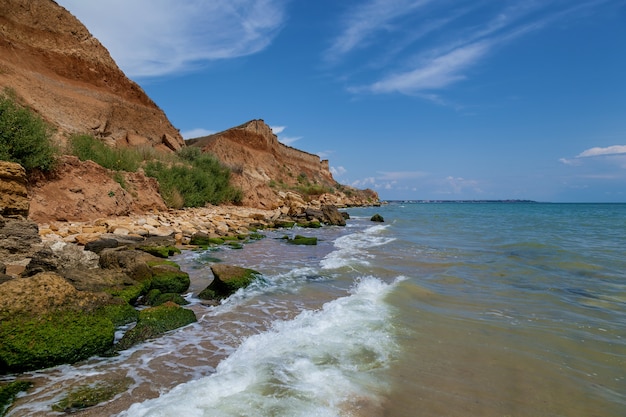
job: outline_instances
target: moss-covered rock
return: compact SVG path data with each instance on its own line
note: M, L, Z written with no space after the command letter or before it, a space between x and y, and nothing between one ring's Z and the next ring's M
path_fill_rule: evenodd
M124 300L119 297L116 301L103 307L99 313L110 320L116 328L136 321L138 317L138 311Z
M201 232L197 232L191 236L190 243L192 245L199 246L203 246L220 245L224 243L223 239L219 237L211 236L205 233Z
M164 293L181 293L187 290L190 285L190 280L189 275L178 268L170 265L156 265L150 268L153 274L151 279L150 290L157 289Z
M150 287L151 281L137 282L134 281L135 283L131 285L120 287L114 287L107 290L107 292L115 297L117 297L132 305L136 303L139 298L143 295L146 294Z
M19 372L44 368L66 363L73 363L104 352L110 348L113 343L115 330L112 321L103 314L85 313L74 311L61 311L56 313L49 313L36 317L26 317L18 316L7 319L0 322L0 373L7 372Z
M115 348L119 351L129 348L136 344L158 336L166 332L189 324L197 321L196 317L193 311L183 308L176 304L171 302L165 304L140 311L137 325L133 328L126 332Z
M22 381L14 381L9 383L0 383L0 417L5 415L12 403L16 397L20 392L28 390L32 386L32 382Z
M298 245L317 245L318 240L317 237L307 237L300 235L296 235L292 238L289 237L285 235L280 239L286 240L288 243Z
M156 306L161 305L167 302L172 302L179 305L186 305L190 303L187 300L179 294L175 293L162 293L159 289L154 289L149 291L145 298L145 304L152 306Z
M305 228L321 228L322 226L323 225L319 222L321 221L314 220L313 221L309 221L299 222L296 224L300 227Z
M208 287L197 295L198 297L205 300L218 300L226 298L236 292L238 289L246 287L261 274L257 271L250 269L236 266L220 264L210 266L214 276L214 279Z
M102 402L110 400L118 394L126 391L134 381L129 376L108 381L103 381L92 384L80 386L70 391L60 400L51 406L53 411L70 413L96 405Z

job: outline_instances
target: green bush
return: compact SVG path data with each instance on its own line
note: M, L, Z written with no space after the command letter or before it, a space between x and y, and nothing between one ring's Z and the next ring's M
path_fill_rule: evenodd
M180 158L188 163L168 164L158 161L153 161L148 163L145 168L146 174L157 179L159 183L162 196L168 205L176 207L174 198L178 196L182 198L182 207L202 207L208 203L216 205L226 202L240 203L242 199L242 191L230 185L230 170L219 162L216 158L209 154L204 154L194 148L184 148L179 152Z
M113 148L106 145L106 144L90 135L82 134L71 136L69 142L69 151L83 161L90 160L108 169L115 171L119 171L136 172L143 161L143 156L140 150L132 148Z
M57 150L52 141L52 130L41 118L28 109L17 105L14 95L11 91L5 91L0 97L0 160L19 163L27 170L40 169L44 171L50 171L54 166Z

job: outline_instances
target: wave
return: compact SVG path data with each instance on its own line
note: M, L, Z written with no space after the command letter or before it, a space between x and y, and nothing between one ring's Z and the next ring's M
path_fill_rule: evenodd
M396 348L391 325L391 311L384 299L394 285L385 283L376 278L368 277L359 280L349 295L324 304L320 311L305 310L292 320L274 322L270 330L247 338L231 355L220 363L212 375L180 385L158 398L135 404L119 417L168 416L241 416L264 415L314 416L360 415L374 415L373 411L380 409L387 388L381 375L392 359Z
M371 264L369 260L372 256L367 251L367 249L388 244L397 238L388 237L383 234L390 225L376 225L359 232L343 236L335 240L334 245L337 249L326 256L321 260L320 265L323 269L337 269L348 266L358 265L367 266Z

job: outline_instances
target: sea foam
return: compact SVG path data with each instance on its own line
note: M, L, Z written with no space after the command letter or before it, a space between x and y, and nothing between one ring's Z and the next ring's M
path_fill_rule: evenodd
M335 240L334 245L336 250L330 253L321 260L320 265L323 269L338 269L343 267L359 265L365 266L369 266L371 256L366 249L387 244L395 240L395 238L385 236L384 233L389 226L387 225L377 225L369 228L362 231L343 236Z
M248 416L271 415L308 416L334 416L342 414L358 415L358 410L371 410L378 407L386 390L381 374L387 367L395 352L395 343L391 326L391 311L384 298L394 284L386 284L377 279L369 277L359 280L349 295L327 303L318 311L305 310L292 320L274 322L270 330L247 338L232 354L218 365L215 374L180 385L158 398L135 404L119 416Z

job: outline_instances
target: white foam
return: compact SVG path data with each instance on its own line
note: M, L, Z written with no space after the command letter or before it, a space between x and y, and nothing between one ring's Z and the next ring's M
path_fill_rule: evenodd
M386 390L380 371L385 369L393 355L395 344L392 333L389 307L383 300L391 286L373 278L364 278L357 284L350 295L325 304L320 311L304 311L293 320L276 322L269 331L247 338L232 355L221 362L213 375L180 385L158 398L134 405L119 416L198 416L284 415L289 416L334 416L345 413L350 404L376 403Z
M343 267L359 265L368 266L370 263L368 259L372 256L368 254L367 249L387 244L395 240L395 238L386 237L382 233L390 226L386 225L376 225L359 232L343 236L335 240L334 245L337 249L324 257L320 264L323 269L338 269Z

